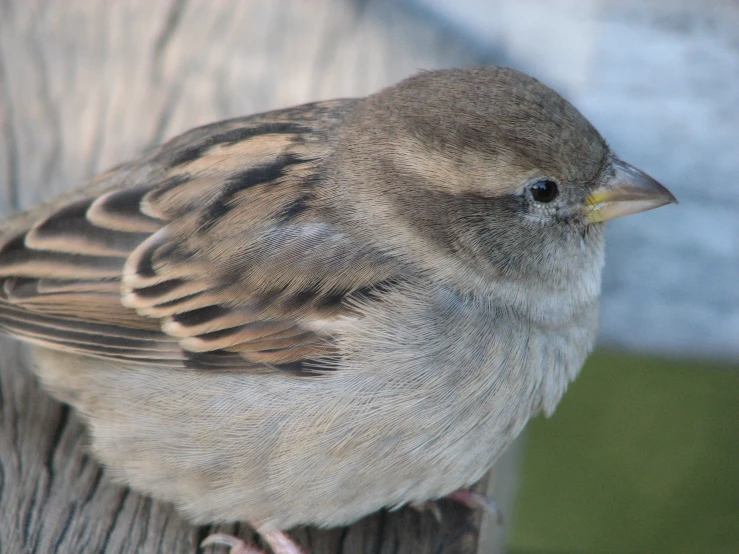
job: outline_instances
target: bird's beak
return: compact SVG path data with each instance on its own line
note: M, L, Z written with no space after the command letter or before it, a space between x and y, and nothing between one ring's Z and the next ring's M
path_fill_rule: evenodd
M612 171L605 179L587 198L586 217L590 223L602 222L621 217L653 209L671 203L679 203L669 190L644 172L620 160L614 158L611 164Z

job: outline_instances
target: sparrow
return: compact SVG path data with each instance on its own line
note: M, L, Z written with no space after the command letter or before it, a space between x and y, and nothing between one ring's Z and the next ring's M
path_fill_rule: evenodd
M215 123L195 129L92 180L86 187L6 221L0 228L0 330L33 345L38 378L55 397L75 407L89 427L92 451L117 481L175 506L194 523L249 521L277 554L301 552L283 531L298 525L343 526L382 508L421 503L458 493L481 478L534 414L551 414L593 346L598 325L605 221L676 202L673 194L648 175L619 159L592 125L568 101L535 79L509 68L479 67L420 73L368 97L319 102ZM263 551L219 534L205 541L231 545L233 554Z

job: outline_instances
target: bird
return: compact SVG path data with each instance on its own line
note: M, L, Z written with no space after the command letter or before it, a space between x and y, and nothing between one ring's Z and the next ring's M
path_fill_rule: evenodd
M344 526L380 509L421 504L463 491L481 478L534 414L551 414L594 346L598 324L606 221L678 202L663 185L618 157L594 127L570 102L534 78L510 68L486 66L421 72L367 97L321 101L197 127L95 178L81 188L7 220L0 225L0 331L31 344L37 378L52 395L74 407L89 428L91 449L112 479L174 506L194 524L248 521L276 554L303 552L285 531L298 525ZM234 537L213 535L203 543L230 545L232 554L265 552Z

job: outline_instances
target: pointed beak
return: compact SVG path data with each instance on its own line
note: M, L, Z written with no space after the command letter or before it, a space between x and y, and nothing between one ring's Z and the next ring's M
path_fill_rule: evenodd
M679 203L669 190L645 173L621 160L615 159L611 163L612 171L606 178L587 198L586 217L590 223L602 222L621 217L657 208L670 203Z

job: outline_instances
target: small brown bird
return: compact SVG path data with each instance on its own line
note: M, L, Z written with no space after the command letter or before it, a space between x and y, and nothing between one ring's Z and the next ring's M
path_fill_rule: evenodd
M606 220L662 206L676 199L653 179L617 158L589 122L565 100L536 80L511 69L490 67L422 73L366 98L321 102L212 124L185 133L139 159L103 174L85 188L5 222L0 241L0 329L34 345L40 381L58 398L76 407L89 425L94 452L117 480L175 506L196 523L248 520L277 553L300 551L282 531L302 523L326 527L348 524L376 510L444 497L479 480L533 414L552 412L586 358L596 336ZM254 547L235 542L232 552L262 552ZM206 542L229 542L218 535Z

